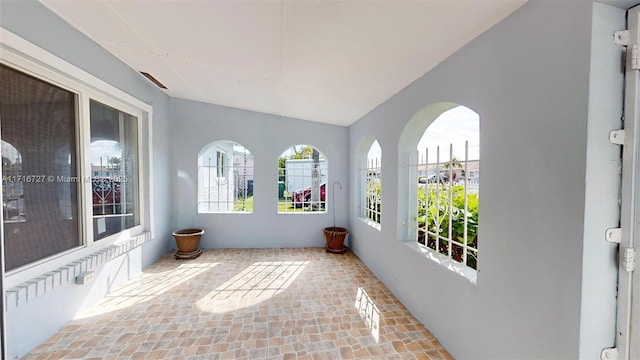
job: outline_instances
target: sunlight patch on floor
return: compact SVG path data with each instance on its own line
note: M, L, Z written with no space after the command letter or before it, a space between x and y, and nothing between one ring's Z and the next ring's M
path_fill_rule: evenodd
M352 252L337 256L326 252L324 248L301 248L297 249L207 249L198 259L175 261L173 253L169 253L95 307L85 318L72 321L20 359L26 360L53 359L342 359L416 359L453 360L437 340L400 302Z
M196 302L196 306L203 311L218 313L233 311L260 303L286 290L302 272L309 261L277 261L273 262L256 262Z
M88 310L77 315L74 319L81 319L103 314L133 306L149 301L187 282L191 279L214 268L219 263L184 263L171 270L154 273L145 272L133 279L125 285L105 297L100 303Z
M365 322L371 334L377 343L379 342L380 311L376 305L363 288L359 286L356 296L355 307L359 314Z

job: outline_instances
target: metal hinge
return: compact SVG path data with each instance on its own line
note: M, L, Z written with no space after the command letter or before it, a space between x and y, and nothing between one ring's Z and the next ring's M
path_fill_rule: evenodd
M618 349L616 348L606 348L601 351L601 354L600 359L603 360L616 360L618 357Z
M625 46L629 47L631 40L631 36L629 30L623 30L614 32L614 43L621 46ZM634 70L640 70L640 64L638 50L638 44L633 44L630 49L631 61L631 68Z
M630 41L630 34L629 30L622 30L620 31L615 31L614 34L614 43L618 45L624 46L628 46L628 45Z
M636 252L634 248L625 248L623 254L622 265L623 269L627 272L632 272L635 270L636 264Z
M634 70L640 70L640 65L638 59L638 44L633 44L632 48L631 49L631 68Z
M605 233L605 237L606 241L613 243L619 243L621 242L622 234L622 229L620 228L608 228Z
M624 129L621 129L617 130L612 130L609 135L609 141L613 144L620 145L624 145L625 135L625 131Z

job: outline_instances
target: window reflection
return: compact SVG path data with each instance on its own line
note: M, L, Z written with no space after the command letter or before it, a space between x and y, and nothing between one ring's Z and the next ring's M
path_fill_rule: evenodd
M1 139L3 187L3 215L5 255L5 267L8 271L65 251L81 245L78 209L78 182L67 180L77 178L76 94L20 72L5 65L0 65L0 116L2 128Z
M24 201L24 189L22 181L18 181L23 176L22 169L22 156L15 146L3 140L1 142L3 180L2 184L3 192L3 220L5 223L12 222L25 222Z
M138 187L137 118L133 116L91 100L90 104L91 114L91 143L90 147L92 196L94 224L94 240L98 240L139 224L138 197Z

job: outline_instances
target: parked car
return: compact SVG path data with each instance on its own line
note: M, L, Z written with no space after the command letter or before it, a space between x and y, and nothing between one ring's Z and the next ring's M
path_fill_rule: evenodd
M443 182L447 183L449 181L448 176L447 174L442 173L438 174L432 174L428 176L425 176L419 177L418 182L422 184L431 183L429 184L434 184L439 182Z
M311 201L311 186L303 189L292 192L292 200L295 208L299 208L305 205L309 205ZM321 206L324 207L326 199L326 183L324 182L320 184L320 198Z

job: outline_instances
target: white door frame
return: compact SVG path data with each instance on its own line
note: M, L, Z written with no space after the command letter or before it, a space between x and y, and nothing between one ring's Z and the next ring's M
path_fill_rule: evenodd
M635 260L633 254L638 252L640 226L640 165L640 71L632 68L637 67L634 63L635 54L640 54L640 50L633 51L634 44L640 44L640 5L628 10L628 28L630 37L627 52L625 82L624 142L622 155L621 222L622 235L619 251L618 303L616 344L619 354L619 359L640 359L640 275L637 270L633 271L632 264Z

